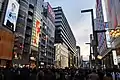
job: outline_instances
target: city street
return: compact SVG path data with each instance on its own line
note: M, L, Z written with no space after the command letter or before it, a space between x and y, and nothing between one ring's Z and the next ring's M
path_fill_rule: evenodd
M120 0L0 0L0 80L120 80Z

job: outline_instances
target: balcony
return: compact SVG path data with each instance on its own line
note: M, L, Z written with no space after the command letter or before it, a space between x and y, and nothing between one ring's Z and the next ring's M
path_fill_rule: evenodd
M45 16L42 16L43 21L46 25L48 22L48 21Z
M21 24L24 24L25 26L25 18L19 17L18 16L17 22Z
M24 50L22 50L26 53L29 53L30 49L30 45L24 45Z
M32 32L31 34L31 30L26 30L26 34L29 36L31 36Z
M34 11L32 11L34 10L30 8L29 7L28 14L32 16Z
M24 47L24 51L23 49L24 53L29 53L29 49L25 48Z
M43 49L39 50L42 52L45 52L45 50Z
M34 5L35 4L31 3L29 4L29 8L30 8L34 9Z
M45 44L45 40L42 36L41 43Z
M30 44L31 42L30 38L25 38L25 41L23 41L27 44Z
M49 55L47 55L48 60L49 59L53 59L53 57Z
M52 50L48 49L47 48L47 52L54 53Z
M28 15L27 21L28 20L30 22L32 22L33 18L31 15Z
M27 27L32 28L33 25L32 22L27 22Z
M41 46L44 46L45 48L45 44L41 42Z

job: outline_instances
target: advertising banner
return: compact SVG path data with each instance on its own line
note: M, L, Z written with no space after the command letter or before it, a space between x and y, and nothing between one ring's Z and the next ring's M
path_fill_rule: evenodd
M8 3L7 8L5 14L4 23L3 24L8 28L13 31L15 31L17 18L18 16L19 7L19 3L15 0L9 0Z
M40 22L41 21L37 20L36 19L35 30L36 31L32 32L32 45L36 47L40 46L39 45L39 40L40 28Z
M109 0L107 1L108 3L108 11L110 19L111 24L112 24L110 28L113 29L115 29L117 26L117 20L115 8L115 0Z
M117 19L118 25L120 28L120 0L114 0L115 2L115 7Z
M55 14L50 4L48 2L47 9L48 9L47 14L51 21L54 22L55 20Z
M97 5L96 10L96 18L95 29L98 30L104 30L105 29L104 24L103 10L102 5L102 1L100 0L96 0L97 4L96 2ZM102 54L100 55L104 54L104 52L107 48L105 38L105 33L103 32L101 33L97 33L98 39L98 48L99 54Z

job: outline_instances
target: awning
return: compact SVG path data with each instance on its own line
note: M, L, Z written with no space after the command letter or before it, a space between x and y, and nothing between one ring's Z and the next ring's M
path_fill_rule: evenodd
M106 56L108 53L112 51L112 48L108 48L104 53L102 56L101 54L102 58Z

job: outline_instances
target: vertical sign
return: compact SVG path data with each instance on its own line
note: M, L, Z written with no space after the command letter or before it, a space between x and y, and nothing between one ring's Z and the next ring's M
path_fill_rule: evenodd
M112 46L111 47L111 42L109 30L109 23L107 22L105 22L106 35L107 48L111 48Z
M114 65L118 65L117 55L116 54L116 50L114 50L112 51L113 57Z
M115 9L116 11L115 10L116 13L118 25L120 26L120 0L114 0L115 2Z
M35 32L34 30L35 34L31 37L33 37L32 40L33 38L32 42L32 45L36 47L40 46L39 45L39 40L40 28L40 21L37 20L36 23L35 28Z

